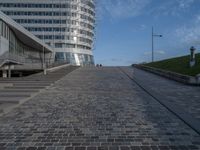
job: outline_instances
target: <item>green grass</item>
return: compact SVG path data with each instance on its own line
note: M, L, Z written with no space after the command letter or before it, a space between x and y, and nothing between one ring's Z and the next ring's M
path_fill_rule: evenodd
M195 66L191 68L190 68L189 64L190 56L185 56L169 59L164 60L151 63L145 64L145 66L153 67L166 70L182 74L192 76L197 76L195 75L200 74L200 53L198 54L196 54L196 58L197 62Z

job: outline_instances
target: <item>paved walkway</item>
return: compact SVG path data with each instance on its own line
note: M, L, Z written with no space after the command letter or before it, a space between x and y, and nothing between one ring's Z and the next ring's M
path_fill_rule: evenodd
M188 149L200 149L200 136L183 122L146 93L117 68L81 68L69 74L63 78L53 86L16 108L6 115L0 117L0 150L7 149L17 149L21 150L26 149L34 150L36 149L41 150L45 149L54 150L60 150L64 149L69 150L136 150L141 150L162 149L160 150L177 149L181 150Z
M133 77L140 83L146 87L146 88L150 89L157 94L161 95L170 102L177 106L181 107L186 112L192 116L199 121L200 121L200 87L196 86L191 86L185 85L181 83L167 79L163 77L158 76L148 72L135 68L134 69L126 67L124 69Z

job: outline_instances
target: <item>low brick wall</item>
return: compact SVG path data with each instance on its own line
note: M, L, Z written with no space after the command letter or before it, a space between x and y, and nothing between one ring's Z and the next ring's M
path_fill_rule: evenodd
M200 85L200 76L198 76L194 77L180 74L169 71L164 70L155 68L142 65L134 65L134 67L150 72L164 77L180 82L185 84L194 85Z

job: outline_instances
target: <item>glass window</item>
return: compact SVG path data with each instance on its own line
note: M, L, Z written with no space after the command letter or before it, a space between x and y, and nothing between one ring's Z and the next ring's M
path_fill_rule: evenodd
M65 57L64 58L64 53L62 52L56 52L55 59L55 61L64 61Z

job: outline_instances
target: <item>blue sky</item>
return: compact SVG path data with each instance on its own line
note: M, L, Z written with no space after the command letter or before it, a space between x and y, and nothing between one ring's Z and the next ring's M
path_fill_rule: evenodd
M200 0L98 0L97 13L97 20L96 39L94 53L96 63L100 63L104 65L114 66L121 65L129 65L133 63L147 62L151 60L151 28L154 26L155 33L164 35L162 38L155 38L155 59L158 60L173 57L184 55L189 53L189 48L194 45L197 49L200 49Z

